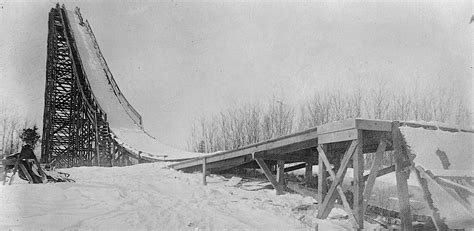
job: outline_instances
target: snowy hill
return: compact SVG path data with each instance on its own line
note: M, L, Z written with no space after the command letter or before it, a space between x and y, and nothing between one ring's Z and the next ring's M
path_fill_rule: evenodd
M0 230L78 229L83 230L195 230L221 230L225 229L240 230L313 230L317 222L321 230L351 230L350 221L336 218L346 215L341 209L333 209L329 220L317 220L314 212L316 207L314 199L296 194L275 195L274 189L263 189L255 191L247 191L240 188L225 186L227 179L220 176L209 176L207 186L202 186L200 174L185 174L167 168L161 163L154 163L122 167L103 168L97 167L81 167L61 170L70 173L77 183L63 183L31 185L17 178L12 186L0 186Z

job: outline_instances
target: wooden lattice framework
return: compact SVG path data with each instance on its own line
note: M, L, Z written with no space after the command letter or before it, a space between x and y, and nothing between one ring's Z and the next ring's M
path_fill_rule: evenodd
M64 6L60 7L58 3L49 13L49 22L46 71L45 102L43 120L42 152L41 163L51 163L58 167L89 166L111 166L118 161L113 156L118 152L112 149L114 145L107 120L107 115L99 104L92 91L82 64L68 17L68 12ZM77 8L76 13L80 15Z

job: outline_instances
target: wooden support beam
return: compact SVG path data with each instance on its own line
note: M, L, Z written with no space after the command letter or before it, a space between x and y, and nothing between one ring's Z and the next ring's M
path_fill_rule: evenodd
M305 150L301 150L296 152L290 153L273 153L273 151L266 151L255 153L254 156L256 158L261 158L267 160L283 160L287 162L316 162L317 160L317 156L313 155L313 152L309 149Z
M323 162L323 158L322 154L318 151L318 166L319 170L318 179L318 200L319 208L321 209L325 196L326 198L327 190L327 172L326 166ZM322 146L323 153L326 149L326 145Z
M356 129L351 129L349 130L335 131L330 133L322 134L321 133L318 137L318 143L321 144L334 143L343 141L347 141L357 139L358 130Z
M284 172L285 170L285 172L289 172L299 169L307 167L307 163L300 163L302 164L298 164L290 167L285 168Z
M386 144L384 141L380 141L377 150L375 154L375 158L373 163L371 169L364 191L363 198L363 210L364 214L367 207L368 202L372 193L373 187L381 165L382 164L383 156L385 152L386 148Z
M318 143L318 139L316 138L307 140L297 143L293 143L286 146L276 148L267 150L268 153L277 154L285 154L298 152L304 150L308 150L308 149L317 147Z
M391 166L381 169L377 172L376 177L379 177L390 173L395 171L395 165L391 165ZM364 175L364 181L367 181L370 175L371 174L366 174L368 175Z
M202 160L202 173L203 185L207 185L206 176L207 172L206 163L207 162L205 156Z
M452 181L437 177L434 178L437 183L443 186L448 187L453 189L461 195L472 196L474 195L472 188L456 183Z
M276 190L276 194L279 195L283 194L283 189L278 183L276 179L271 172L264 160L260 158L255 158L255 160L260 167L263 171L265 175L275 189Z
M277 163L277 181L279 185L284 187L285 183L284 170L284 166L285 162L282 160L278 160Z
M363 178L364 164L363 147L364 139L362 130L358 130L358 135L357 140L359 144L353 158L353 177L354 181L353 188L353 193L354 197L353 204L353 212L360 229L363 229L364 210L363 205L364 182Z
M462 185L457 184L451 181L442 179L443 178L435 177L429 170L425 170L420 166L415 167L420 171L422 177L427 178L431 180L435 183L439 185L441 189L445 191L447 193L455 200L463 206L468 210L472 209L471 203L469 202L468 198L471 193L472 196L472 190ZM454 190L446 190L446 188L450 188Z
M399 129L399 122L395 120L392 124L392 133L394 150L395 160L395 165L398 197L399 201L400 214L401 222L401 226L402 230L411 231L413 230L412 223L412 218L409 200L408 187L407 180L409 176L409 169L407 168L405 163L409 160L407 153L403 153L403 138L401 133Z
M298 183L289 181L287 184L287 187L291 190L304 196L312 197L313 198L317 200L317 192L316 190L312 188L306 187Z
M247 155L249 156L243 156L235 158L223 160L221 161L211 163L207 163L207 168L208 170L213 169L211 170L219 171L232 168L246 163L251 161L252 159L251 155Z
M322 204L319 208L317 217L320 219L325 219L327 217L334 206L334 202L336 198L336 191L337 191L342 201L345 210L348 214L349 218L355 229L359 229L359 225L356 220L349 204L340 184L344 178L349 162L357 146L357 142L353 141L344 156L337 174L330 168L331 165L325 154L324 150L319 146L318 149L319 154L322 158L324 164L327 168L330 176L333 181L329 190Z
M112 168L115 165L114 160L115 155L117 151L117 144L115 140L111 143L111 147L110 154L111 152L110 164Z
M96 166L100 166L99 149L99 137L98 122L97 111L95 111L94 114L94 127L95 133L95 164Z
M430 193L428 188L427 181L421 177L422 171L424 170L416 168L414 168L418 181L418 182L422 189L424 196L425 201L427 202L428 206L432 212L430 216L437 231L447 231L448 229L447 225L442 222L440 215L437 208L435 208L433 204L433 200L431 197L431 193Z
M307 162L305 168L305 180L306 182L310 182L312 180L313 168L313 163L309 162Z
M474 179L474 172L471 170L453 170L437 169L435 170L431 170L434 176L435 175L437 177L441 177L449 179L470 179L470 180Z
M255 154L261 152L283 148L290 145L294 145L298 143L305 142L309 140L314 143L318 136L317 132L317 128L313 128L308 130L277 138L253 144L240 148L236 150L227 151L222 153L215 154L208 156L208 162L210 163L215 162L226 159L229 159L254 153ZM192 160L183 161L169 166L177 170L183 169L194 166L199 165L199 160L195 159L190 159Z
M339 194L343 193L342 189L340 186L345 175L349 162L352 157L357 146L358 146L356 141L353 141L346 152L341 162L340 168L338 170L336 175L332 169L331 170L331 165L324 151L321 147L318 147L318 152L323 162L326 166L327 170L333 181L330 188L319 209L317 218L321 219L325 219L334 206L334 202L336 198L336 191L340 192ZM346 197L344 195L340 197ZM350 206L349 211L350 213Z

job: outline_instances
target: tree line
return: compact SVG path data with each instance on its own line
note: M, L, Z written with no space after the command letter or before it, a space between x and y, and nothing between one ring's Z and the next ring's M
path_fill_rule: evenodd
M285 135L335 121L351 118L360 118L394 120L407 121L407 120L444 122L461 126L470 126L472 118L471 112L463 100L454 96L454 92L445 87L439 88L427 94L399 92L390 93L383 84L382 84L369 90L356 89L352 91L331 91L317 92L311 97L299 105L291 105L282 98L274 98L265 103L260 102L248 103L232 107L208 117L201 117L193 124L188 142L188 148L193 151L206 153L225 150L230 150L261 141Z

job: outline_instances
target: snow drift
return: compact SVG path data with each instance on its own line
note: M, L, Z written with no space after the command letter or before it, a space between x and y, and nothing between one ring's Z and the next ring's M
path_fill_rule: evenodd
M273 189L262 189L250 192L239 187L226 186L229 179L215 175L209 176L207 186L202 185L200 174L186 174L167 168L164 163L149 163L123 167L79 167L60 170L69 173L76 183L39 184L33 185L17 179L12 186L0 186L0 230L168 230L314 230L315 225L319 223L319 230L352 230L350 222L343 218L346 214L342 209L333 209L328 220L318 220L315 216L316 201L312 198L294 194L276 195ZM372 230L371 225L367 224L367 230Z
M419 166L437 175L437 173L450 172L461 176L465 175L473 177L473 161L472 157L474 144L474 133L466 132L452 132L437 130L430 130L421 128L401 127L400 129L406 141L411 153L415 156L414 159L415 166ZM441 217L450 229L474 228L474 214L472 208L462 201L455 199L456 194L449 194L450 188L443 187L437 183L430 177L426 176L421 177L427 181L427 185L434 205L439 212ZM473 202L474 198L468 195L467 201ZM410 178L414 177L412 173Z

